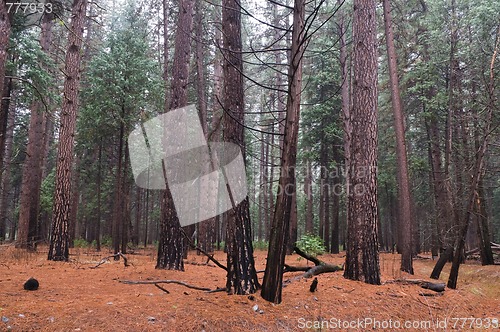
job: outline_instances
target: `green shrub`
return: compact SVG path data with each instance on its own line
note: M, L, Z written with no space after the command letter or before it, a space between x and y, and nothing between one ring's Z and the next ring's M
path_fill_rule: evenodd
M73 242L75 248L85 248L89 246L89 244L85 239L77 238L79 239L75 239Z
M296 242L296 246L304 252L312 256L317 256L323 254L326 250L323 243L322 239L320 237L308 234L302 236L299 241Z
M259 241L254 241L253 244L253 249L263 250L267 250L268 248L268 242L266 241L262 241L263 240Z
M107 235L104 235L102 238L101 242L101 246L107 247L111 247L112 245L112 240L111 236Z

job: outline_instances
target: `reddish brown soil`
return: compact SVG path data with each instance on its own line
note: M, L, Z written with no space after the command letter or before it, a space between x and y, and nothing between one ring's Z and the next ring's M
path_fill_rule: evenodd
M407 321L423 321L421 329L411 328L406 330L430 330L437 331L459 329L466 331L471 329L472 317L479 318L473 324L486 326L489 318L500 319L500 266L482 266L472 263L461 266L458 290L447 289L441 296L421 296L432 293L417 286L390 283L375 286L344 279L341 272L318 275L319 284L317 293L309 293L311 278L292 282L283 290L283 303L279 305L268 303L257 294L254 299L222 293L208 293L173 284L162 284L170 293L166 293L152 285L124 285L118 280L176 279L195 285L214 289L225 285L225 272L216 267L185 264L185 272L154 270L155 256L152 250L140 251L127 255L131 266L125 268L122 261L111 261L91 270L108 251L98 253L87 249L73 249L70 263L50 262L46 260L46 249L42 248L38 253L27 253L9 246L0 246L0 330L25 331L208 331L324 331L350 322L352 328L339 328L338 330L362 331L381 328L373 324L393 324L391 330ZM416 278L427 279L435 262L429 260L415 260L415 276L403 275L399 270L399 255L381 254L381 267L384 282L397 278ZM25 291L22 284L32 275L40 281L40 288L36 291ZM321 255L323 261L341 265L345 259L341 255ZM259 250L256 254L257 270L264 270L266 253ZM295 255L287 257L287 264L305 265L306 261ZM186 262L205 262L204 258L192 252ZM448 326L425 325L427 321L442 322L448 318ZM449 269L448 265L442 273L442 280L446 281ZM225 263L224 253L217 252L216 258ZM295 276L301 273L286 273L285 279ZM455 318L470 318L465 323ZM356 319L366 325L356 325ZM258 311L252 310L258 304Z

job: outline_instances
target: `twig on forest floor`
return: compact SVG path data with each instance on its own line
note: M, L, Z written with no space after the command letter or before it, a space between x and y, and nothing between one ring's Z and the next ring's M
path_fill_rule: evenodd
M154 284L154 285L163 283L170 284L176 284L184 286L192 289L205 291L207 292L212 291L214 291L209 288L196 286L186 283L182 281L174 280L159 280L143 281L123 280L118 281L121 283L128 284Z
M207 291L207 293L225 292L227 291L227 288L223 287L224 288L217 288L213 290Z
M157 284L154 284L154 286L155 286L161 290L168 294L170 294L170 292L166 289Z
M228 271L227 267L222 264L216 260L213 256L213 254L211 255L201 248L195 245L193 242L181 227L181 232L188 242L189 246L193 249L195 249L202 253L203 254L211 261L217 265L219 267L223 269L227 272Z
M184 264L186 264L198 266L205 266L214 268L217 267L217 266L209 264L209 263L198 262L192 261L185 261Z
M112 258L120 257L123 258L124 262L124 266L127 267L131 264L128 263L128 259L120 252L116 253L118 254L111 255L104 258L96 265L92 267L89 268L94 269L98 267L108 261Z

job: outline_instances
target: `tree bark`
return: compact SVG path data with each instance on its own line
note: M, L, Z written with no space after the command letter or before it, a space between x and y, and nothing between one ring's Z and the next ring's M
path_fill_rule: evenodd
M378 219L377 198L377 179L376 175L378 138L377 133L377 49L376 26L376 2L372 0L354 0L353 36L353 104L350 115L352 122L352 131L348 177L348 184L351 188L348 198L348 233L345 271L344 276L349 279L362 281L372 284L380 284L380 276L377 223Z
M268 301L281 304L283 270L289 231L289 222L293 207L292 197L296 190L295 170L300 110L300 105L302 82L302 61L304 50L304 43L305 33L304 28L305 0L294 0L291 54L288 72L289 81L285 122L285 126L278 193L276 201L276 205L272 223L267 261L261 296Z
M72 19L70 32L68 36L68 45L65 62L65 77L63 103L60 118L59 145L58 148L55 191L54 197L52 231L48 256L48 260L63 261L68 261L69 257L69 248L68 225L70 217L72 180L73 156L75 129L78 107L78 94L80 78L80 68L83 31L87 4L87 0L74 0L72 8Z

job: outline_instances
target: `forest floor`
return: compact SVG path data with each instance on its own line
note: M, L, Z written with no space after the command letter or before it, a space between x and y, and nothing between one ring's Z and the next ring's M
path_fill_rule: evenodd
M124 267L123 261L111 261L94 268L102 258L111 254L106 250L99 252L84 248L72 249L70 263L46 261L47 248L40 248L37 253L28 253L8 245L1 245L0 253L0 331L229 331L324 331L328 330L351 331L381 330L434 331L483 329L488 326L497 332L500 316L500 266L482 266L473 261L461 266L457 290L446 289L443 293L435 293L414 284L391 283L386 281L403 278L427 280L435 262L429 259L414 260L415 276L399 272L399 255L381 254L382 285L376 286L343 279L342 271L318 275L318 290L314 294L309 291L311 279L295 280L283 289L283 303L275 305L261 299L259 292L254 297L229 295L223 292L209 293L175 284L160 284L169 294L151 284L132 285L120 283L119 280L147 280L170 279L212 289L225 286L225 271L217 267L191 263L205 263L206 258L190 251L184 272L161 270L155 270L155 253L152 249L136 251L127 255L130 266ZM38 279L41 287L36 291L25 291L22 284L30 277ZM345 258L343 253L337 255L325 254L319 259L334 264L342 264ZM255 251L257 270L264 270L267 251ZM286 258L289 265L308 265L295 254ZM448 263L443 272L441 281L446 282L450 267ZM217 252L215 256L220 262L225 262L225 253ZM285 273L286 280L302 273ZM258 273L261 281L263 273Z

